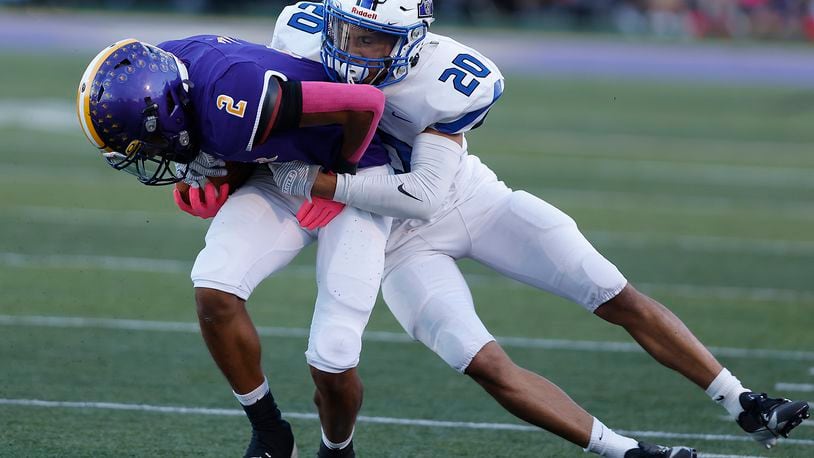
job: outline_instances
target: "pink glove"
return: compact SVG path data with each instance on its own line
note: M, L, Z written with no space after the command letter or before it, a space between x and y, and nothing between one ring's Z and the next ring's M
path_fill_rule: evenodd
M345 205L341 203L331 200L317 197L313 197L311 202L306 200L300 208L296 216L302 227L311 230L324 227L331 221L344 209Z
M218 189L212 182L207 182L204 188L204 199L201 199L200 187L190 187L188 193L190 204L186 203L180 190L176 187L173 193L176 205L183 211L192 215L205 219L213 217L217 214L218 210L223 206L229 195L229 183L222 183Z

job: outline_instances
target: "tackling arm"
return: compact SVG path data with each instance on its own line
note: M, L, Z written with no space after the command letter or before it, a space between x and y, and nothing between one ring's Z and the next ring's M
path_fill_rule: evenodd
M346 173L355 173L356 166L370 143L382 116L385 100L383 93L372 86L317 82L279 81L275 78L271 78L260 116L260 125L266 127L258 129L254 144L260 144L266 141L272 133L299 127L339 124L343 127L343 142L340 153L340 161L335 167L337 172Z
M413 147L411 166L411 172L398 175L364 175L354 176L346 174L332 175L320 173L312 190L313 196L331 199L365 210L382 215L403 218L429 219L440 207L449 191L464 153L463 145L463 134L448 135L428 128L417 137Z

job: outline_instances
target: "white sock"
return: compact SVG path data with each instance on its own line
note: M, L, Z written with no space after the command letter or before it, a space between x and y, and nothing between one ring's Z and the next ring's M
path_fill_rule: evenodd
M266 378L264 376L264 380L261 385L250 392L246 394L239 394L233 391L234 394L237 399L243 406L247 406L255 404L259 399L266 395L270 391L268 383Z
M322 441L328 448L333 449L343 449L349 445L352 440L355 429L351 433L349 437L344 441L340 443L334 443L329 440L328 439L323 430L322 431Z
M716 377L706 390L706 392L712 400L726 409L732 418L736 419L743 410L740 404L739 399L740 394L749 390L743 387L740 381L725 368L716 376Z
M609 428L608 428L600 421L594 417L590 441L585 451L594 453L604 457L615 458L623 458L625 453L631 449L638 448L638 442L634 439L619 435Z

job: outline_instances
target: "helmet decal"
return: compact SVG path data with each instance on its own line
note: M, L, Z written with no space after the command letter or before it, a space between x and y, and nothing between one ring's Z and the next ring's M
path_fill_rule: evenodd
M421 0L418 5L418 18L428 18L433 17L433 0Z

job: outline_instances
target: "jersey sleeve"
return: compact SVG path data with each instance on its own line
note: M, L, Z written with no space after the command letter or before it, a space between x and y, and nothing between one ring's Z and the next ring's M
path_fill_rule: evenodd
M322 33L324 25L323 12L323 6L321 2L299 2L293 5L285 7L278 17L274 30L274 34L269 47L276 50L285 52L315 61L320 61Z
M432 64L429 73L434 80L430 84L433 89L427 96L427 103L437 111L430 127L443 133L452 135L467 132L480 126L487 116L489 111L502 95L504 90L504 78L495 64L490 60L476 51L458 44L445 43L432 58Z
M213 83L205 100L208 105L204 111L205 115L202 148L206 151L228 159L248 162L258 159L252 155L256 141L263 136L266 126L260 124L264 114L262 109L268 92L277 88L273 71L264 69L253 63L241 62L234 64Z
M472 104L466 108L463 115L441 120L430 127L440 132L451 135L468 132L481 126L485 120L489 111L492 107L502 95L504 86L502 79L493 83L490 91L481 91L477 100L474 100Z

